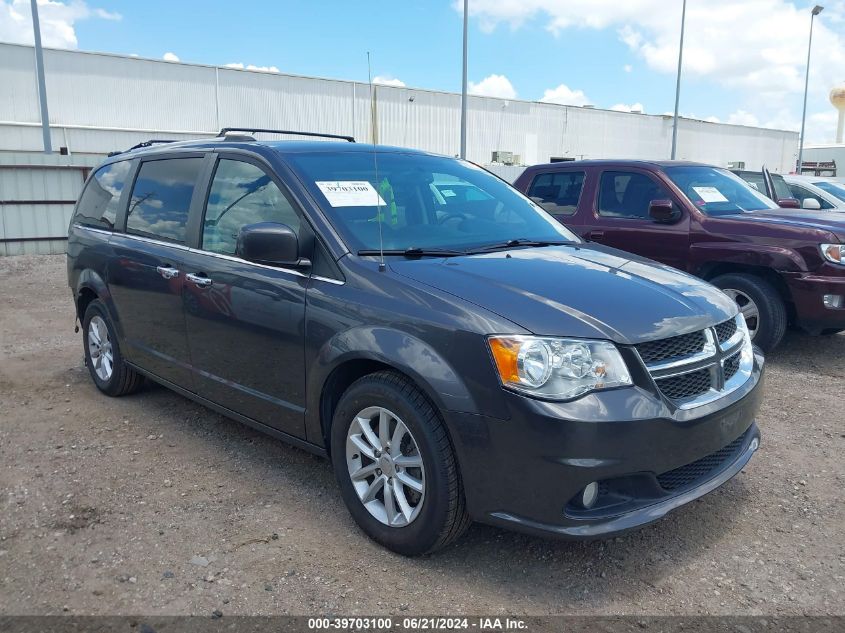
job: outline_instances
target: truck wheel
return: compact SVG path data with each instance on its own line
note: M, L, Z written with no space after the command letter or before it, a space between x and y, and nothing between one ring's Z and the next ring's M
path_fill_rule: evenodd
M765 352L771 351L779 344L785 332L787 324L786 308L777 290L768 282L753 275L738 273L730 273L715 278L710 281L736 301L744 318L753 342Z
M85 363L95 384L100 391L110 396L123 396L137 391L143 383L143 377L124 363L117 338L106 308L100 300L93 300L87 307L83 320L83 338Z
M354 519L367 535L389 549L406 556L425 554L444 547L463 534L470 522L466 509L462 484L451 444L444 425L424 394L403 376L385 370L363 377L351 385L341 398L334 414L331 432L331 450L333 467L340 486L342 497Z

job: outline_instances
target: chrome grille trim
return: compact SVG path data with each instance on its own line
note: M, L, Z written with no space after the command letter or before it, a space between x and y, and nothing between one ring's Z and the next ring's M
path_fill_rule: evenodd
M679 409L685 410L709 404L731 393L743 385L751 376L754 361L750 341L746 342L744 322L740 323L742 316L738 314L734 319L736 330L724 343L719 340L719 332L731 331L722 323L702 330L705 342L704 348L700 352L649 363L645 362L639 352L638 345L634 347L640 360L648 371L656 387L661 395ZM701 382L692 378L687 382L677 380L686 374L701 373L710 372L710 388L703 392ZM690 392L689 396L678 395L678 384L685 385Z

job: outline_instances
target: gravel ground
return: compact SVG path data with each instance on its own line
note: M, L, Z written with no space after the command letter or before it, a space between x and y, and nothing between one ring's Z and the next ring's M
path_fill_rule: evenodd
M162 388L150 387L131 397L111 400L96 391L82 363L81 334L73 334L73 313L62 256L0 257L0 615L23 614L227 614L422 614L497 613L519 615L562 614L643 614L845 615L845 518L843 514L845 427L842 416L845 336L813 338L793 333L768 360L767 394L758 421L763 434L762 448L743 473L716 492L645 529L606 542L578 543L542 540L478 525L450 549L422 559L404 559L379 548L359 532L344 508L328 463L256 432Z

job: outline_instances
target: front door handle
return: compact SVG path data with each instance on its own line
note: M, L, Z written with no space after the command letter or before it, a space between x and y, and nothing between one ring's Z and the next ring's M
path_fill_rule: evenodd
M208 287L212 285L213 281L205 275L193 273L186 274L186 279L194 283L199 287L204 288Z
M167 265L156 266L156 271L165 279L172 279L178 276L180 271L177 269Z
M587 238L592 241L599 241L604 238L604 231L595 230L588 233Z

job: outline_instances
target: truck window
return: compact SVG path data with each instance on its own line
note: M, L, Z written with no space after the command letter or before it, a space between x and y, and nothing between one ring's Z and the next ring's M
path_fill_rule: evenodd
M297 232L299 228L299 217L280 189L263 170L252 164L235 160L221 159L218 164L212 184L204 219L202 248L216 253L235 254L238 233L243 226L261 222L272 222L285 224Z
M553 215L574 215L578 206L585 178L585 172L581 171L548 173L537 175L529 187L527 196Z
M805 199L815 199L819 204L821 209L828 209L835 208L829 202L818 195L799 185L793 184L789 185L791 195L789 196L798 199L802 206Z
M651 201L660 199L664 200L671 199L669 192L647 175L635 172L607 171L601 175L598 214L602 216L637 219L648 219L648 211Z
M104 166L97 170L88 183L77 207L73 222L86 226L107 229L113 229L120 199L126 179L131 165L130 161L120 161Z
M199 158L178 158L176 159L154 160L143 162L133 189L128 211L126 229L127 233L182 243L185 241L186 227L191 200L203 159Z

